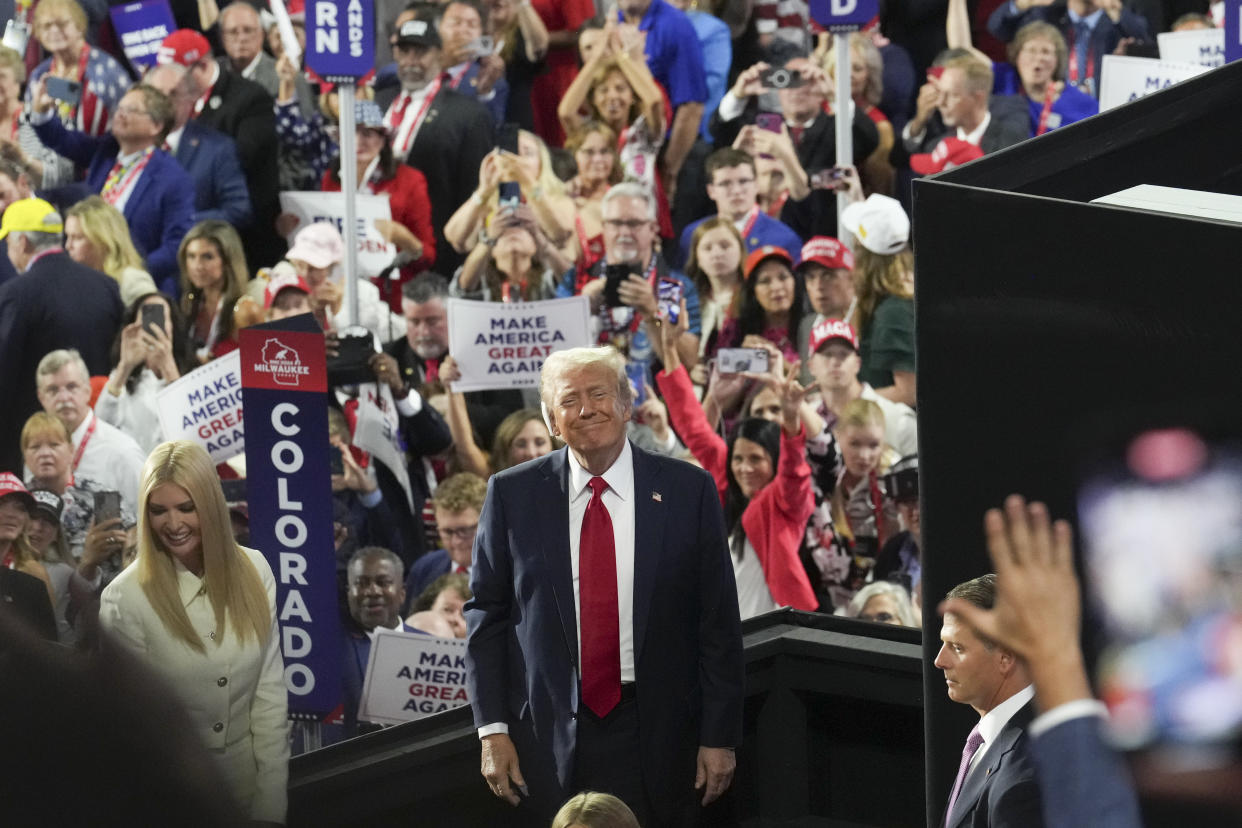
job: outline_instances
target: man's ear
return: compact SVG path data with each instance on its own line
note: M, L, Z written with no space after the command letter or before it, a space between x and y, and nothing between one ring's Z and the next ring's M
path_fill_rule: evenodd
M552 413L545 403L541 400L540 405L544 422L551 436L559 438L560 434L559 430L556 426Z

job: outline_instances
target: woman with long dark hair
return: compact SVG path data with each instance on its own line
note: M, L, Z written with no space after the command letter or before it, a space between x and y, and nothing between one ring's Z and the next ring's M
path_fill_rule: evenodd
M178 250L178 262L181 274L182 309L188 321L190 341L201 364L237 349L238 345L234 313L235 305L244 292L250 276L240 238L233 226L221 220L209 219L194 225L183 239Z
M791 362L798 359L797 334L806 305L804 284L799 275L793 272L793 260L789 253L780 247L769 245L755 249L747 258L744 270L745 278L739 292L735 294L730 316L722 323L717 348L747 347L745 338L755 336L766 340L780 350L785 360Z
M781 423L755 418L743 420L727 443L710 427L675 347L676 340L688 324L684 308L678 324L658 323L665 341L666 366L655 378L668 407L671 422L699 463L714 476L725 511L741 616L745 618L785 606L811 611L819 605L799 554L804 530L814 507L809 468L805 456L805 432L801 420L801 406L804 390L797 380L797 363L791 365L785 377L772 380L781 398Z
M95 409L99 418L132 436L147 453L164 439L158 413L157 398L159 391L196 366L190 349L185 319L171 297L154 291L140 297L131 304L124 315L122 328L114 341L112 359L114 366L104 390L97 399ZM163 307L164 323L163 327L145 326L141 318L142 308L151 306Z

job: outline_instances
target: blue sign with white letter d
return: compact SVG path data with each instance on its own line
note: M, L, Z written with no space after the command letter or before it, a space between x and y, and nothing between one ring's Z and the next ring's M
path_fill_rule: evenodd
M374 5L372 0L306 0L307 26L306 65L322 79L334 83L352 82L365 76L374 69Z
M852 31L860 29L878 15L878 0L810 0L809 5L810 17L830 31Z
M1232 62L1242 57L1242 0L1225 0L1225 17L1224 21L1225 37L1225 62Z

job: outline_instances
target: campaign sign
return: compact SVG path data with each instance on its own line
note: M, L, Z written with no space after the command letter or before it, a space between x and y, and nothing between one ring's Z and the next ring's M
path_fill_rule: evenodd
M879 13L878 0L809 0L809 17L829 31L845 32L858 30L875 18Z
M358 275L361 279L377 276L392 263L397 253L395 246L386 242L374 223L376 219L391 220L391 209L387 195L358 194L354 196ZM291 245L298 229L317 221L333 222L344 238L345 201L342 192L287 191L280 193L281 211L296 216L299 220L288 240Z
M373 70L375 58L374 35L374 5L372 0L306 0L307 44L306 63L321 79L334 83L349 83L363 77Z
M1157 37L1160 60L1197 64L1213 68L1223 65L1225 61L1225 30L1213 28L1159 33Z
M1157 59L1127 56L1105 55L1102 62L1101 76L1100 107L1101 112L1162 90L1174 84L1209 71L1208 67L1196 64L1174 62Z
M1224 46L1226 63L1242 58L1242 0L1225 0L1225 13L1224 20L1225 42Z
M338 707L341 694L341 635L338 607L328 441L326 363L323 332L305 330L316 325L308 315L243 329L240 333L241 376L247 408L246 456L251 544L264 553L277 579L277 606L290 715L294 718L320 719Z
M453 383L454 392L509 388L537 388L543 360L555 351L592 344L589 332L589 298L582 296L536 302L506 303L453 299L446 300L449 337L449 350L461 372L461 378Z
M365 676L358 716L359 720L389 724L398 724L468 704L466 681L466 644L464 640L443 638L376 627Z
M234 351L183 376L160 391L156 399L161 426L166 440L189 440L201 445L217 465L245 451L240 353Z
M164 39L177 28L168 0L144 0L136 2L110 8L110 16L126 57L132 66L140 70L154 66L160 46Z

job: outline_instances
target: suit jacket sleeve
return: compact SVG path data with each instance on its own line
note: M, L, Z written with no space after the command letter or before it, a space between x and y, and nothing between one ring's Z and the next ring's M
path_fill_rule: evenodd
M147 252L146 259L149 270L159 284L179 273L177 254L181 241L194 224L194 203L195 195L192 182L173 159L165 157L182 175L184 185L165 186L160 196L159 214L162 221L162 231L159 247Z
M700 556L699 680L702 702L699 742L701 746L721 748L737 747L742 741L742 716L744 689L744 669L738 600L720 500L705 484L700 488L698 508L699 522L698 533Z
M510 716L506 704L508 693L508 649L512 625L511 614L513 565L507 539L508 533L503 498L498 490L497 477L490 479L478 526L470 583L473 596L466 606L469 634L467 644L468 689L476 728L495 723L508 723Z
M1049 828L1069 828L1086 825L1096 828L1138 828L1142 825L1135 793L1119 756L1104 743L1100 734L1100 720L1092 715L1066 721L1031 739L1030 754L1043 792L1044 824Z
M447 424L438 412L424 401L418 413L411 417L401 416L400 421L401 427L409 452L421 456L429 456L438 454L452 445L452 436Z
M44 145L83 168L89 167L93 158L103 144L110 136L93 137L77 130L71 131L66 129L57 117L53 116L45 123L34 125L35 132Z
M259 553L246 550L246 554L259 572L264 585L272 615L272 623L268 639L262 650L260 674L250 708L250 728L256 767L256 793L251 804L251 818L257 821L284 822L287 808L287 791L289 754L287 708L287 692L284 681L284 667L280 647L280 633L277 621L275 580L269 566Z
M249 227L254 218L250 194L237 151L235 142L230 139L219 143L219 150L213 157L214 173L211 178L212 190L210 198L211 208L199 211L193 217L195 222L207 219L217 219L225 221L237 228Z
M463 124L463 128L458 137L461 142L460 150L457 156L457 181L453 198L454 204L448 205L449 211L446 215L457 209L470 195L478 185L478 174L482 161L493 148L495 128L486 109L481 106L472 106L470 108L471 116L469 121Z

